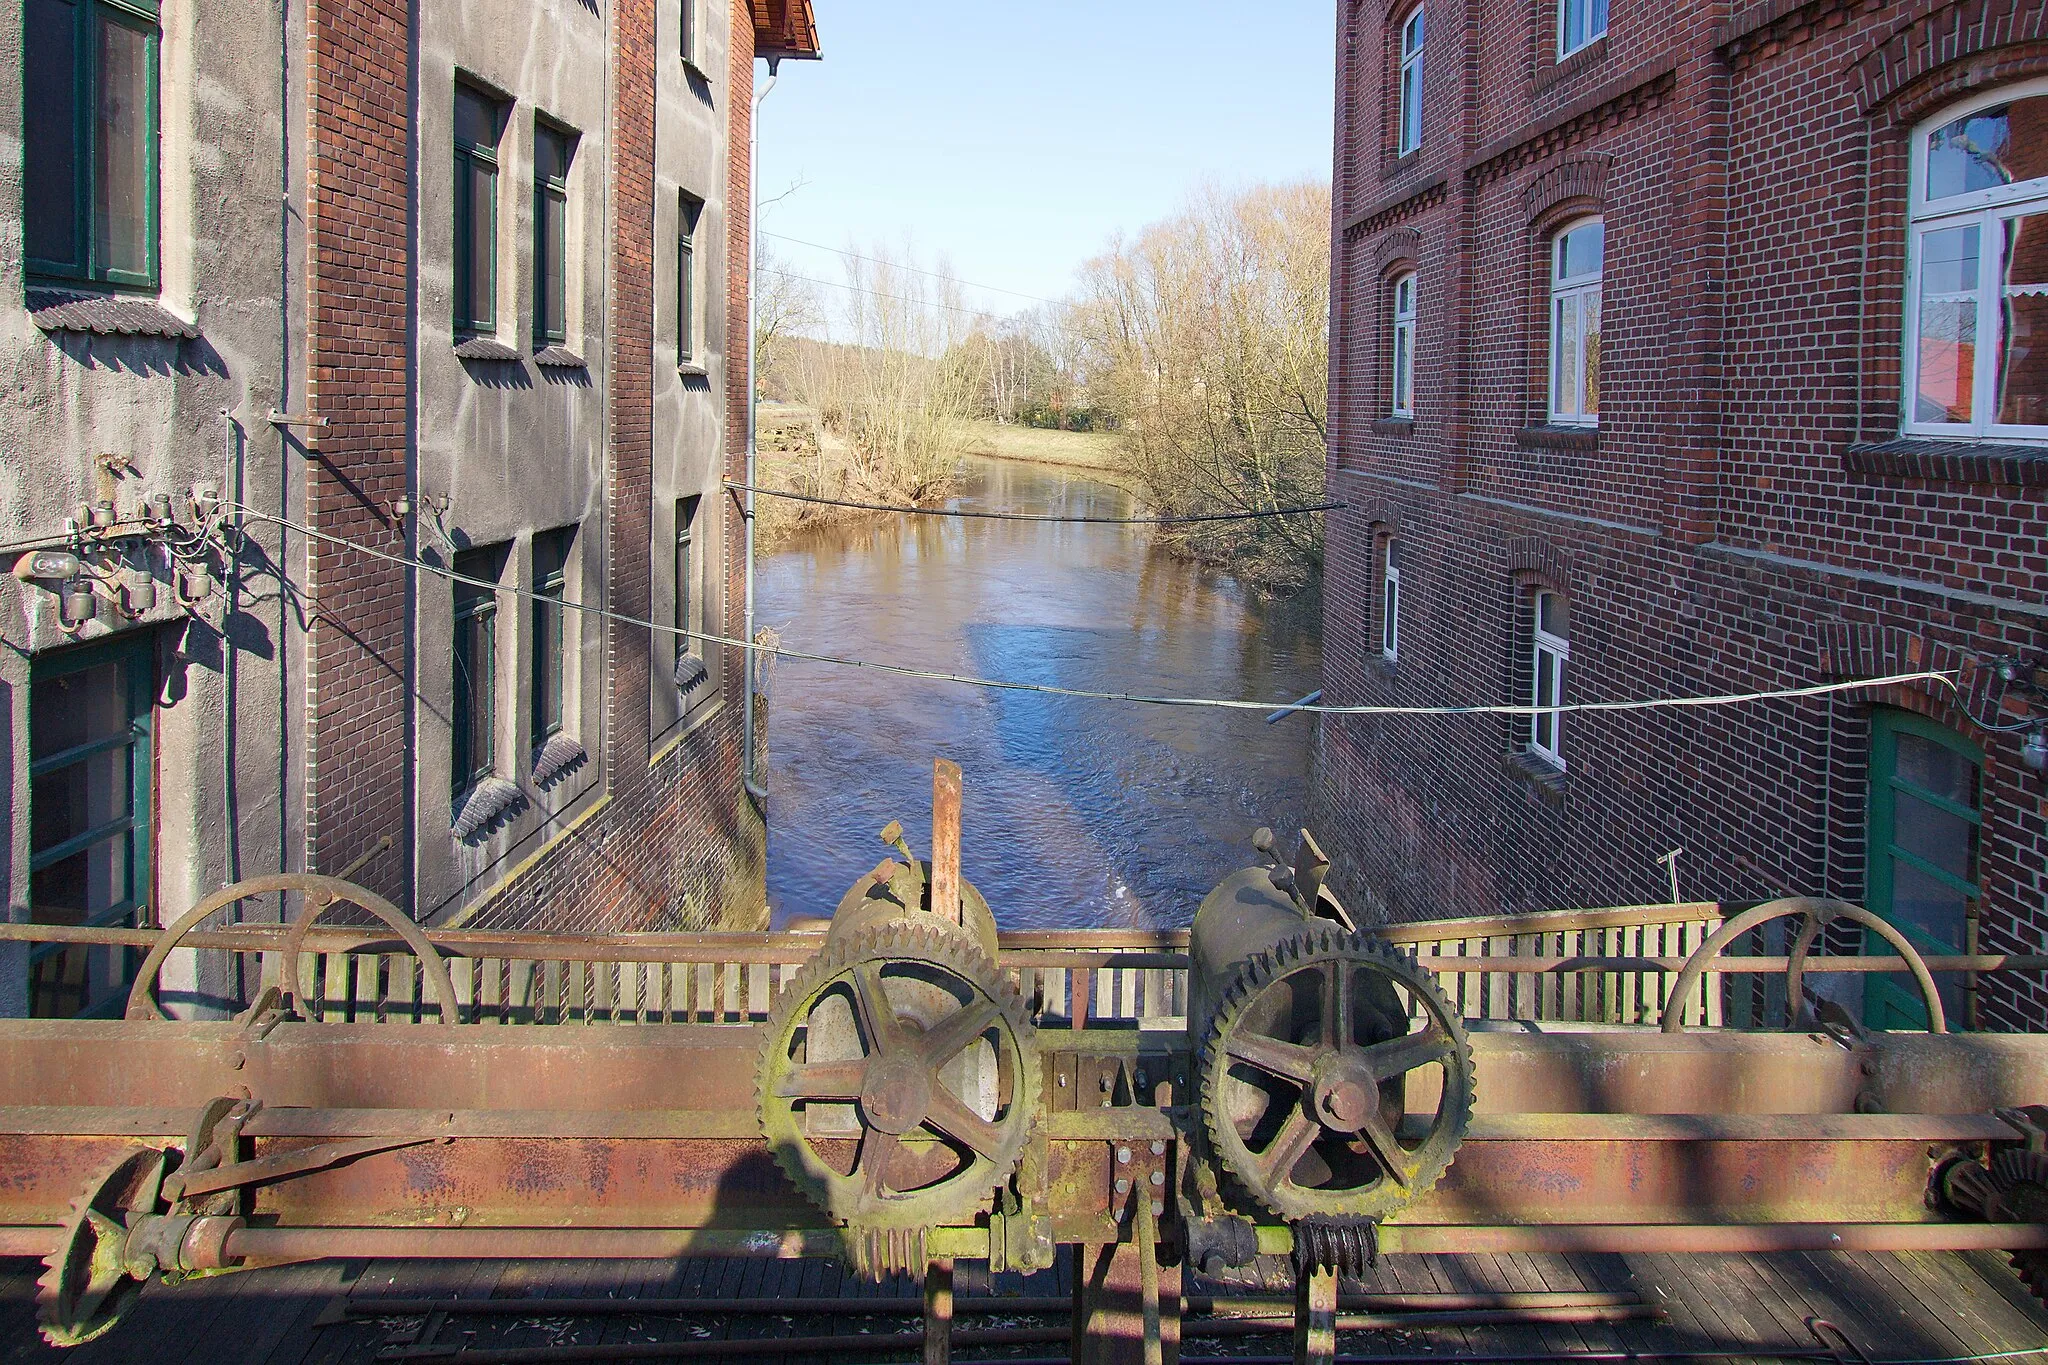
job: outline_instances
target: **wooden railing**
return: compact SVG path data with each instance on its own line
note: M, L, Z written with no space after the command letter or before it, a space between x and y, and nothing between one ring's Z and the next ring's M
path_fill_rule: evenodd
M765 1019L778 993L821 943L817 934L659 934L577 935L439 931L428 934L445 959L463 1020L486 1024L679 1023L747 1025ZM1717 906L1695 904L1412 923L1380 928L1376 933L1415 952L1466 1018L1646 1024L1660 1020L1665 992L1683 960L1721 922ZM1180 1025L1188 999L1186 931L1071 931L1019 931L1002 935L1000 958L1042 1027ZM300 958L297 995L313 1018L336 1022L420 1022L440 1018L412 952L382 928L318 927L308 932ZM278 985L283 967L283 932L275 926L246 924L190 934L190 948L241 953L249 963L241 979ZM154 931L64 929L53 926L0 926L0 937L151 945ZM1709 973L1686 1011L1688 1025L1722 1023L1720 973Z
M1415 952L1420 962L1438 973L1439 985L1466 1019L1648 1024L1661 1022L1670 985L1682 963L1723 923L1715 903L1686 904L1427 921L1382 927L1376 933ZM1709 971L1683 1007L1687 1026L1723 1024L1722 972Z

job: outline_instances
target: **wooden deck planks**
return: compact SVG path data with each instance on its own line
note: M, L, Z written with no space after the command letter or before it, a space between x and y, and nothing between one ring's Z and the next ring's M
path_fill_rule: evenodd
M1390 1257L1346 1290L1632 1290L1669 1313L1661 1323L1561 1324L1345 1334L1344 1350L1368 1355L1428 1350L1471 1359L1498 1352L1727 1349L1727 1361L1770 1361L1772 1349L1811 1349L1808 1318L1832 1319L1874 1360L1975 1355L2042 1347L2048 1340L2048 1316L1997 1257L1926 1253L1751 1256L1519 1256ZM504 1263L376 1262L364 1268L327 1264L255 1272L147 1292L132 1319L103 1341L64 1355L33 1337L34 1265L0 1262L0 1365L188 1365L369 1365L399 1324L367 1318L314 1328L313 1321L340 1294L359 1302L396 1297L687 1297L908 1297L908 1285L867 1286L831 1263L696 1259L680 1262ZM535 1346L825 1334L850 1328L843 1314L752 1318L451 1318L434 1326L437 1346ZM1065 1257L1050 1274L993 1276L997 1293L1052 1296L1071 1288L1072 1268ZM1284 1349L1284 1337L1189 1343L1192 1354L1270 1354ZM1259 1290L1285 1293L1288 1268L1275 1258L1255 1270ZM869 1321L871 1332L910 1330L914 1317ZM848 1365L845 1357L818 1359L818 1365Z

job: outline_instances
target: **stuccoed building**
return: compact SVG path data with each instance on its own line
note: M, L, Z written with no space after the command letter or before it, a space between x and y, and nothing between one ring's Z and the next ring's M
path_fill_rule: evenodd
M1682 897L1737 904L1808 892L1869 904L1929 951L2042 952L2048 924L2048 792L2040 768L2048 615L2048 504L2047 231L2048 19L2040 6L1816 0L1651 4L1644 0L1347 0L1340 5L1331 491L1350 506L1330 519L1327 700L1333 703L1562 703L1755 692L1937 669L1956 678L1806 702L1527 718L1330 718L1321 733L1320 821L1342 853L1353 897L1392 919L1666 901L1673 850ZM2048 1024L2040 981L2011 973L1950 985L1950 1015L1989 1028ZM1873 1023L1912 1023L1920 1010L1900 981L1875 978L1840 992Z
M424 922L554 930L757 925L763 916L761 814L743 790L744 661L672 631L742 635L743 523L724 482L744 472L751 139L757 60L818 55L808 0L418 0L254 7L215 0L6 0L0 13L0 339L0 536L11 575L0 581L0 871L9 921L105 925L163 923L232 880L283 870L351 876ZM0 944L0 1013L72 1014L118 1007L132 954ZM242 986L173 960L166 999L206 1009Z

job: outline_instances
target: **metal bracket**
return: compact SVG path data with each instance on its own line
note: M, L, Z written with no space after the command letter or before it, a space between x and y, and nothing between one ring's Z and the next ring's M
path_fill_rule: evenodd
M336 1141L245 1160L235 1160L244 1128L262 1108L260 1100L213 1100L202 1113L192 1141L200 1150L190 1152L182 1169L164 1179L163 1194L181 1207L208 1195L321 1171L366 1155L447 1140L446 1132ZM440 1121L444 1129L453 1123L452 1112Z

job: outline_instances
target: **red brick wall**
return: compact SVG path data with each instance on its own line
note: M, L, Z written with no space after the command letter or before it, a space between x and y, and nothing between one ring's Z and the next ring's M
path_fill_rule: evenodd
M317 530L398 553L408 548L392 505L408 494L410 374L409 4L404 0L315 0L310 13L309 394L313 411L329 423L318 430L308 467L308 514ZM307 868L339 873L390 835L393 844L353 874L358 881L405 904L410 901L409 654L412 614L405 571L315 540L309 553L313 609L308 644Z
M1352 509L1329 519L1325 692L1332 703L1520 702L1519 575L1539 564L1572 598L1568 702L1783 688L1945 661L1967 673L1961 704L1933 694L1564 718L1565 777L1541 781L1515 760L1516 727L1490 719L1329 719L1323 730L1317 818L1348 866L1339 884L1394 918L1662 900L1670 893L1658 856L1679 846L1683 895L1736 902L1814 890L1861 898L1870 702L1883 700L1940 717L1985 747L1984 949L2039 951L2048 925L2048 795L2017 761L2017 737L1990 732L2001 698L1977 659L2048 646L2047 466L1880 447L1897 433L1907 133L1965 85L2048 72L2042 6L1774 0L1742 6L1614 0L1607 40L1561 64L1552 61L1554 0L1440 0L1430 5L1425 145L1408 159L1391 159L1389 27L1407 7L1358 0L1340 32L1337 282L1331 487ZM1548 235L1581 211L1605 215L1601 428L1596 436L1543 430ZM1418 269L1422 287L1413 429L1386 421L1386 275L1402 261ZM1376 530L1403 543L1402 658L1389 669L1378 651ZM2003 977L1985 993L1987 1024L2048 1023L2048 995Z

